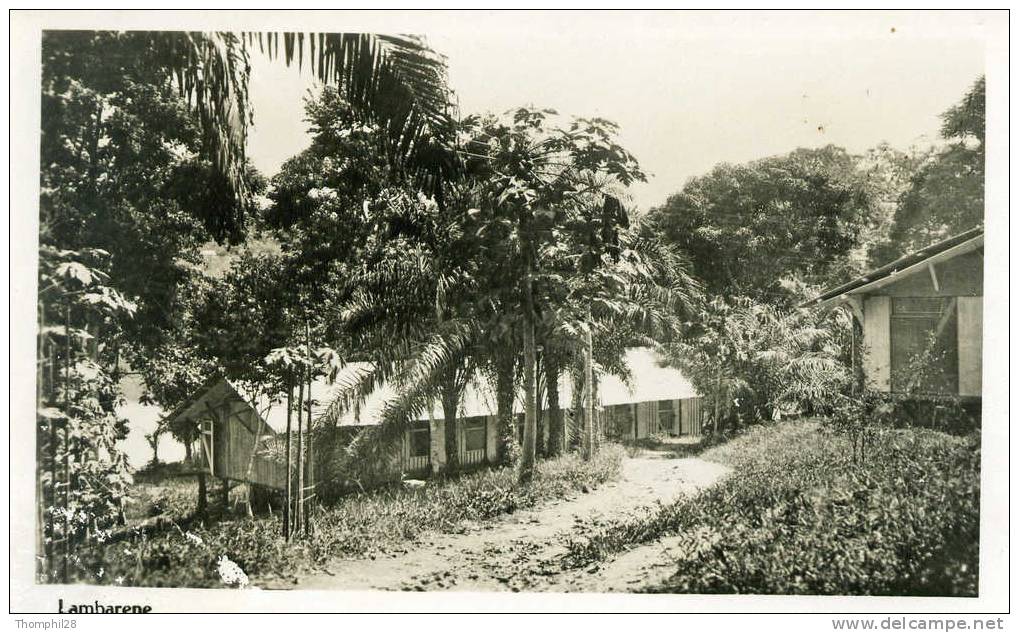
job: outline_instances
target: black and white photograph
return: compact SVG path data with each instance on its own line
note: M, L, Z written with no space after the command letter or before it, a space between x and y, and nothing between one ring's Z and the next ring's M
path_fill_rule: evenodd
M1010 549L1008 375L1008 11L341 11L312 12L13 11L11 15L11 612L42 613L446 611L711 611L1008 613ZM995 628L991 619L961 616L969 628Z

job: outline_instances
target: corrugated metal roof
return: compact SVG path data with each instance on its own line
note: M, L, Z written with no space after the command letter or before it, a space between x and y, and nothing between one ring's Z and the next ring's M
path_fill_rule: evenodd
M663 365L655 352L647 348L631 348L626 351L625 360L631 374L629 385L613 375L602 376L599 386L599 399L602 405L686 398L698 395L692 385L679 370ZM223 397L225 387L229 387L257 411L264 421L276 432L285 432L287 415L285 398L253 393L242 384L221 378L214 378L184 407L174 414L191 414L193 409L200 409L204 400ZM343 385L350 384L372 366L367 363L348 363L339 373L335 382L329 382L323 379L313 381L311 389L313 419L320 417L341 392ZM352 409L344 412L338 423L343 426L372 425L379 423L386 403L396 398L399 393L392 385L385 385L372 393L360 406L356 412ZM479 381L467 388L458 412L459 417L494 415L497 410L494 390L486 383ZM560 381L560 403L564 408L570 406L572 399L572 385L565 375ZM522 394L518 392L513 411L523 413ZM441 405L437 401L432 412L435 417L442 417ZM427 413L419 419L429 419Z
M626 351L625 360L631 374L629 385L613 375L602 376L599 386L599 399L602 405L687 398L699 395L688 379L676 368L664 366L655 352L648 348L631 348ZM495 415L497 408L494 390L485 382L468 385L458 411L459 417ZM366 425L379 423L384 404L397 396L396 390L390 385L386 385L373 393L360 408L359 417L356 421L353 412L348 410L341 419L341 425L361 424ZM339 386L322 384L313 385L313 397L321 402L312 405L316 417L322 413L338 392ZM345 384L370 365L363 363L351 363L343 369L337 379L337 384ZM568 377L563 376L559 385L561 407L569 407L572 399L572 385ZM518 391L513 410L517 413L523 413L523 395ZM441 406L437 401L432 415L442 417ZM276 416L281 415L285 426L285 406L281 406ZM267 420L275 429L278 422ZM427 414L421 416L420 420L427 420Z
M617 377L610 375L603 377L599 386L600 401L604 405L611 405L638 402L688 398L699 395L690 381L676 368L664 366L656 353L648 348L631 348L626 351L626 362L632 374L631 384L627 385Z
M818 297L804 303L799 307L807 307L824 304L855 292L859 292L872 285L915 266L922 264L954 249L960 252L966 252L966 245L975 248L983 247L983 227L977 227L904 256L890 263L873 270L853 280L826 290ZM951 253L944 256L951 257Z

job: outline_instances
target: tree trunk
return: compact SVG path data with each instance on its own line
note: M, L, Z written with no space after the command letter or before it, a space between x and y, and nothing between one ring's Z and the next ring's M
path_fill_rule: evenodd
M45 518L45 508L43 478L44 459L42 431L41 419L37 419L36 436L36 534L37 580L44 578L48 570L49 555L46 551ZM45 309L43 304L40 300L37 305L39 314L39 333L37 337L37 356L36 399L37 411L41 411L45 402L43 382L45 375L45 365L44 360L47 355L45 347L45 338L42 333L45 329ZM52 418L48 423L52 425Z
M602 422L602 413L601 409L597 404L599 401L599 381L597 376L592 376L592 399L593 441L592 445L594 454L598 453L601 447L603 437Z
M314 491L314 483L315 479L313 455L312 403L312 367L309 365L306 375L307 387L307 398L306 402L307 408L307 435L308 433L306 464L306 485L309 490ZM310 322L306 320L306 351L309 363L312 361ZM310 522L305 516L304 521L305 532L309 534L312 532Z
M312 382L310 370L307 375L307 394L306 403L307 409L306 413L307 417L307 440L305 464L305 484L308 490L314 491L314 463L313 459L312 402L311 390ZM306 533L311 534L311 526L307 516L307 507L301 516L303 516L304 529ZM305 494L302 489L302 496Z
M568 435L568 450L576 450L582 447L583 443L583 426L582 422L583 418L583 372L578 369L574 362L571 378L572 382L571 405L571 418L572 426Z
M289 541L291 533L291 514L293 493L292 488L291 438L292 434L293 390L292 384L288 384L287 399L287 415L285 445L286 456L285 458L286 480L285 486L286 490L286 500L282 509L283 533L284 538Z
M535 380L536 387L535 392L536 411L535 432L536 456L545 456L547 448L545 438L545 429L547 422L545 412L542 405L544 400L543 396L544 386L543 382L540 377L544 375L544 360L543 355L538 355L536 363Z
M583 454L584 460L590 460L595 452L594 415L593 372L593 338L589 325L586 336L584 355L584 433Z
M545 365L546 395L548 406L547 414L549 431L548 448L548 454L553 457L562 454L565 446L565 437L562 411L560 407L558 386L559 380L559 365L547 355Z
M722 378L721 371L717 371L716 375L714 399L713 435L717 436L720 430L721 397L721 392Z
M524 334L523 338L524 358L524 388L525 398L524 429L519 472L519 482L528 483L533 477L535 460L536 420L536 387L535 376L536 354L534 332L533 298L530 261L525 266L524 283Z
M497 427L497 458L499 463L506 464L510 461L513 449L517 442L513 409L514 398L515 366L517 358L515 350L510 350L502 353L497 361L496 373Z
M303 529L304 517L304 475L303 468L304 464L303 443L303 417L304 387L303 376L299 382L298 392L297 413L297 447L296 462L297 486L295 519L294 528L294 534L298 533Z
M444 444L446 455L446 466L447 472L452 472L457 470L461 467L458 437L457 410L460 396L455 383L455 368L450 368L447 373L441 386L441 393L440 397L443 409L444 427Z

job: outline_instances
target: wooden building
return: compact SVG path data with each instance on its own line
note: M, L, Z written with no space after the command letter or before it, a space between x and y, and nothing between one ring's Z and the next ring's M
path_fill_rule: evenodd
M254 484L279 489L285 488L285 456L286 402L258 395L243 386L216 375L170 415L171 419L191 419L200 426L200 445L195 466L206 473L230 482ZM632 377L627 383L614 376L601 377L598 392L603 428L608 436L623 440L647 438L655 435L700 436L702 413L699 396L679 371L662 365L651 350L636 347L625 354ZM460 465L470 467L496 461L498 419L494 393L485 386L473 385L467 389L458 409L457 432ZM410 424L402 436L389 467L394 476L426 476L446 464L443 414L438 408ZM349 430L350 439L365 428L379 424L384 405L397 396L395 390L386 385L340 416L335 426ZM338 387L323 381L314 381L311 388L312 418L317 420L333 400ZM362 363L348 363L336 381L345 384L344 375L354 376L365 368ZM560 403L571 403L571 387L565 378L560 387ZM522 423L522 396L515 403L515 414Z
M214 376L188 400L169 416L168 421L191 420L197 424L199 433L194 462L195 468L229 482L245 482L272 488L283 488L285 484L285 467L279 456L285 454L277 445L278 435L266 419L272 403L263 398L254 398L242 387L220 376Z
M977 399L981 396L982 374L983 228L976 228L906 256L828 291L805 305L829 308L843 306L849 309L862 328L862 367L865 383L869 388L884 392L948 395Z
M603 376L598 387L599 404L601 408L602 426L608 436L622 440L637 440L656 436L683 437L699 437L702 432L703 412L701 398L687 378L679 370L664 365L652 350L645 348L630 348L626 354L626 362L632 375L628 384L615 376Z

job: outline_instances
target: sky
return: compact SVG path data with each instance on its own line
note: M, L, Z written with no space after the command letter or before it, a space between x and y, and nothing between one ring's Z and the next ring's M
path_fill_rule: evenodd
M980 17L958 12L950 15L858 14L795 15L781 14L593 13L549 14L488 12L477 14L420 13L404 23L389 15L360 17L333 26L334 17L312 20L309 28L420 33L447 59L449 79L463 114L505 111L523 104L554 108L564 115L605 117L621 125L620 143L637 157L650 180L632 189L633 204L644 210L662 203L692 177L703 174L720 162L736 163L831 143L859 153L884 141L901 149L937 141L939 114L958 101L985 68ZM309 73L274 63L254 52L250 87L255 123L247 150L256 167L268 177L275 174L283 162L309 145L301 100L314 85ZM143 435L153 428L161 412L130 397L123 412L133 423L125 448L133 464L140 466L152 455ZM180 459L184 449L165 436L159 451L162 459Z
M432 47L447 56L449 80L463 114L505 111L523 104L554 108L563 115L602 116L621 125L620 143L636 156L650 179L632 190L634 203L642 210L662 203L691 177L706 173L718 162L736 163L831 143L859 153L882 142L904 149L937 141L940 113L958 101L984 69L984 51L981 41L951 29L905 24L893 19L859 22L849 19L819 25L786 21L693 20L678 14L588 16L569 24L534 14L503 15L450 28L448 21L436 21L436 31L422 30ZM254 164L266 175L274 175L283 161L309 145L301 98L315 85L310 76L254 55L251 88L255 122L248 149Z

